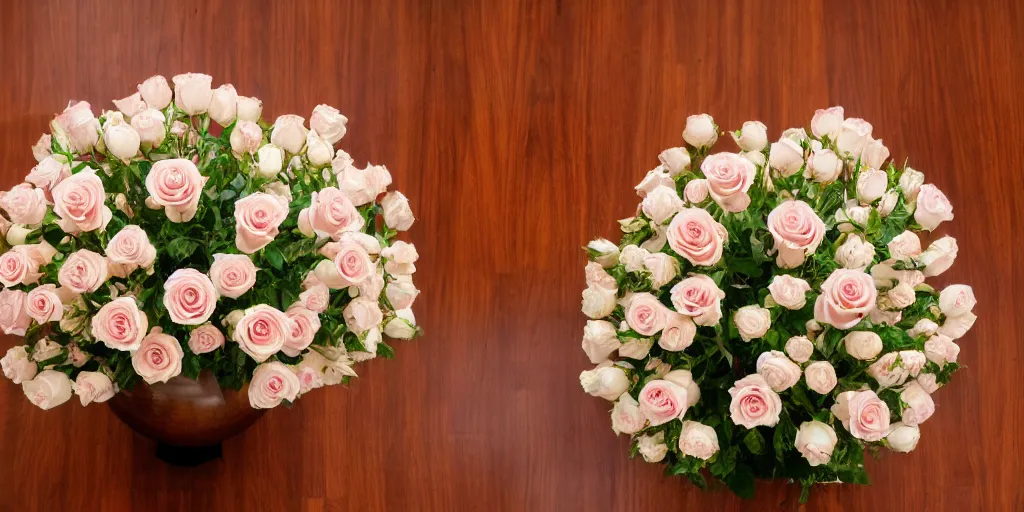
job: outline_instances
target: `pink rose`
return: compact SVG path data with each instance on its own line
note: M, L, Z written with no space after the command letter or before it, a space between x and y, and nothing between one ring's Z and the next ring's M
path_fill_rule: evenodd
M102 342L109 348L124 351L133 351L138 350L143 339L146 335L148 327L148 319L145 313L139 310L136 300L131 297L119 297L101 307L98 313L92 317L92 336Z
M665 380L656 379L648 382L640 392L638 400L640 410L649 421L651 426L657 426L682 417L688 408L688 400L686 388Z
M343 138L346 133L347 118L343 115L335 108L325 104L320 104L315 107L310 118L310 127L323 137L328 143L333 145Z
M139 92L135 93L122 99L113 100L114 106L126 117L132 117L149 108Z
M173 76L175 105L189 116L202 114L208 111L213 97L212 82L212 77L208 75L199 73L186 73Z
M249 256L230 254L215 254L213 263L209 271L209 275L217 292L222 296L236 299L252 288L256 281L257 269Z
M954 216L952 210L952 206L947 198L938 188L931 184L925 184L920 187L917 198L916 207L914 211L914 218L925 230L932 231L944 221L948 221L953 220Z
M787 309L794 310L802 309L806 304L806 293L812 290L805 280L788 275L783 274L781 275L776 275L768 287L769 292L773 301L777 304Z
M932 336L924 343L924 353L927 359L937 364L941 369L947 362L956 362L961 348L954 342L950 336L941 333Z
M696 325L709 326L717 324L721 317L721 300L725 298L725 294L715 283L711 278L705 275L695 274L677 283L671 290L671 299L676 311L684 315L692 317Z
M729 235L724 226L714 220L708 212L699 208L684 208L673 218L667 229L667 238L669 246L678 254L694 265L701 266L713 266L722 258L723 246Z
M277 361L260 364L253 373L248 392L250 404L254 409L268 409L278 406L283 401L293 402L297 397L301 387L299 379L287 365Z
M132 269L139 267L148 268L153 265L156 255L156 249L151 243L146 232L141 227L134 225L128 225L123 228L111 238L105 249L107 257L111 262L132 266Z
M639 407L638 402L627 393L622 395L616 402L611 413L612 425L613 431L617 434L625 433L630 435L640 431L645 427L646 420Z
M288 215L288 203L286 199L277 195L258 192L245 197L235 203L236 237L235 242L239 250L247 254L252 254L272 242L279 232L278 228Z
M350 301L343 311L343 315L346 325L350 331L358 335L362 334L368 330L381 324L383 320L383 314L376 300L361 296Z
M85 249L80 249L67 257L58 272L58 282L64 287L76 294L96 292L108 279L108 263L106 258L92 251Z
M399 231L405 231L410 229L415 220L408 198L399 192L394 191L386 194L380 201L381 213L385 223L390 228Z
M906 425L913 426L917 426L929 419L935 413L935 405L933 400L928 392L921 384L916 381L911 381L904 388L900 395L901 401L907 404L902 413L901 420Z
M710 194L713 200L721 206L726 212L742 212L750 205L750 198L747 193L753 183L756 172L756 167L753 163L739 155L732 153L718 153L707 157L701 164L701 169L707 180Z
M329 305L330 299L330 288L320 282L309 287L299 295L299 302L305 308L318 313L323 313Z
M344 280L352 285L358 285L374 275L377 266L371 261L369 256L365 249L360 244L349 242L342 242L333 260L337 271Z
M835 138L836 145L841 154L855 159L860 156L864 148L870 139L873 128L871 124L864 120L859 118L847 118L841 122L839 134Z
M105 198L105 192L102 182L93 169L87 168L74 175L65 179L53 188L54 212L61 219L57 222L62 230L70 234L76 234L83 231L91 231L99 229L104 229L112 217L112 211L104 204Z
M172 91L164 76L156 75L149 78L137 87L138 91L149 107L159 110L165 109L170 103L172 99Z
M4 286L9 287L25 284L37 283L42 274L39 273L39 262L32 257L33 250L30 246L24 245L19 245L4 253L0 258L0 281Z
M294 372L300 383L299 395L301 395L318 388L322 387L324 384L322 371L319 371L313 367L300 365L293 368Z
M82 407L92 403L100 403L105 402L114 396L118 390L117 387L106 374L99 372L94 372L84 371L79 373L73 386L74 393L79 396Z
M839 394L836 403L832 406L831 411L843 424L853 437L866 441L873 442L881 440L890 426L890 412L887 405L872 390L850 391Z
M134 116L133 115L130 123L132 128L138 133L141 145L145 147L157 147L165 140L167 133L165 125L166 118L161 111L154 109L148 109Z
M281 350L288 356L295 357L301 354L313 341L315 334L319 331L321 324L318 314L301 306L294 305L286 311L286 315L293 321L293 329L290 336L285 342Z
M815 304L814 317L816 321L829 324L839 329L848 329L858 324L862 318L874 309L877 296L877 291L870 275L858 270L841 268L833 271L821 286L821 292Z
M230 136L230 144L234 153L238 155L242 155L246 154L255 155L261 146L263 139L263 135L262 130L257 123L251 121L239 120L233 130Z
M668 311L658 300L655 296L649 293L635 293L632 297L625 309L625 320L632 329L643 336L652 336L662 330L666 326Z
M782 404L779 396L762 376L757 374L751 374L735 382L729 390L731 398L730 411L732 422L750 429L759 426L775 426L779 420L779 415L782 410Z
M163 303L172 321L181 325L199 325L206 322L214 312L218 296L215 286L208 276L194 269L178 269L165 281Z
M188 343L190 350L195 354L202 354L211 352L225 345L225 336L217 327L209 323L207 323L197 327L191 331Z
M193 161L185 159L169 159L155 162L146 178L145 183L149 196L147 204L153 203L158 208L163 207L169 220L175 223L188 222L195 216L204 186L208 178L201 176Z
M305 119L303 117L289 114L280 116L276 119L271 131L270 142L290 153L297 154L301 152L305 145L308 130L304 126Z
M775 392L780 392L790 388L798 382L801 376L801 370L799 366L788 358L783 352L773 350L760 354L756 362L756 369L758 374L762 376Z
M27 315L26 304L27 295L25 291L9 289L4 288L0 293L0 329L6 334L20 336L24 336L31 322L31 318Z
M53 198L52 191L55 186L65 179L71 176L70 165L59 161L48 153L30 172L26 177L26 182L33 184L39 189L42 189L47 200L52 202Z
M294 330L293 321L284 313L268 305L260 304L248 309L236 325L233 334L233 340L237 342L243 351L258 362L266 361L270 356L280 351L291 337Z
M41 223L47 211L47 200L43 189L34 187L26 182L13 187L9 192L0 193L0 205L8 214L12 222L16 224L33 225Z
M342 233L350 231L361 231L364 225L364 220L353 204L344 193L334 187L328 187L312 194L310 206L299 213L298 226L301 232L307 236L330 237L338 240Z
M340 163L344 167L332 169L337 177L338 187L355 206L361 206L375 201L379 195L386 191L392 180L390 173L384 166L372 166L368 164L365 169L359 169L342 159ZM334 158L333 164L339 163L339 158Z
M39 324L44 324L49 322L62 320L63 312L63 304L59 296L56 292L56 286L52 284L45 284L35 288L28 293L26 299L27 301L25 306L27 314Z
M385 294L393 309L397 310L410 308L420 293L411 280L395 280L388 283L385 288Z
M62 146L80 154L87 153L95 147L100 138L100 123L95 117L88 102L81 101L67 107L62 114L58 115L51 124L53 134Z
M770 212L767 218L768 228L774 239L774 248L778 251L777 264L783 268L793 268L802 264L806 256L814 253L824 237L826 229L824 224L809 205L801 201L791 200L780 204Z
M380 256L386 260L384 268L387 273L394 275L403 275L407 276L415 273L416 268L414 263L418 260L418 253L414 245L403 241L394 241L392 245L382 250Z
M684 189L684 198L689 202L693 204L699 204L706 200L709 195L709 187L706 179L694 179L687 183Z
M688 316L671 311L666 309L665 313L667 317L666 324L658 341L658 345L664 350L676 352L683 351L693 343L696 332L696 326L692 319ZM616 338L615 343L619 343Z
M892 239L887 245L892 259L897 260L908 261L912 258L916 258L921 255L922 248L920 239L918 235L910 231L904 231Z
M178 341L172 336L162 333L159 328L154 328L152 332L142 339L140 347L132 355L132 365L136 372L146 383L153 384L159 382L166 382L181 373L184 353Z

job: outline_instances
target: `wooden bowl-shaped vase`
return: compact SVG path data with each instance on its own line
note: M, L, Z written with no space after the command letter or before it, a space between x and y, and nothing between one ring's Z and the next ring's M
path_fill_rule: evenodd
M200 447L216 445L248 428L264 414L264 410L251 408L247 395L248 383L239 391L222 389L211 372L204 370L196 381L183 376L174 377L166 383L149 384L141 383L133 389L118 393L108 403L115 415L135 431L164 445L176 447Z

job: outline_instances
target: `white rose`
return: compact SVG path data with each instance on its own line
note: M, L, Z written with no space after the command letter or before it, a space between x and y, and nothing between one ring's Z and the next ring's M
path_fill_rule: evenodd
M687 201L694 204L698 204L704 202L708 197L710 192L708 183L706 179L696 179L688 182L684 189L684 195Z
M885 194L888 182L888 176L885 171L873 169L868 169L860 172L858 178L856 188L857 197L860 202L864 204L869 204L880 198Z
M935 241L922 253L918 259L921 264L926 265L922 275L928 277L932 277L940 275L951 267L957 257L958 251L958 245L955 239L950 236L946 236Z
M627 393L623 395L616 401L612 411L612 425L613 431L617 434L627 434L632 435L639 431L644 427L646 420L639 408L638 402L630 395Z
M910 231L905 231L892 239L887 245L892 259L900 261L908 261L913 258L917 258L922 252L921 242L918 235Z
M939 306L943 313L948 317L954 317L969 313L972 311L977 302L971 286L957 284L951 285L942 290L939 297Z
M800 127L793 127L783 131L780 137L780 140L784 139L788 139L799 144L808 141L809 137L804 129Z
M37 162L42 162L44 159L52 154L52 136L49 134L42 134L36 143L32 147L33 155Z
M619 258L626 271L631 272L638 272L644 270L644 259L651 254L647 251L642 249L635 245L627 245L622 250Z
M916 380L922 387L926 391L930 394L932 394L938 390L943 384L938 383L936 375L931 373L920 373Z
M688 456L692 456L704 460L708 460L719 451L719 444L716 431L711 427L695 421L683 421L679 439L679 449L682 454Z
M105 402L114 396L117 392L117 388L108 376L103 373L97 372L88 372L84 371L79 373L73 386L74 393L79 396L82 407L92 403L100 403Z
M840 105L826 109L817 109L811 121L811 131L817 137L821 138L826 136L835 141L840 131L844 117L844 109Z
M795 174L800 171L804 164L803 148L796 142L788 138L783 138L776 142L771 144L769 155L769 163L772 168L777 170L782 176L787 177Z
M648 435L640 436L637 441L637 447L638 451L647 463L656 463L662 461L668 453L668 447L664 441L665 433L662 431L652 435Z
M383 211L382 215L385 223L390 228L399 231L405 231L412 227L415 220L407 198L399 192L393 191L385 195L380 204Z
M333 147L314 130L307 132L306 145L306 154L311 164L318 168L331 162L334 155Z
M687 397L687 407L692 407L699 401L701 394L699 386L692 378L692 373L688 370L680 369L670 371L663 375L661 378L685 389Z
M659 166L647 173L644 178L634 189L640 197L645 197L656 188L660 186L666 186L674 189L675 183L671 176Z
M913 327L906 332L911 337L925 336L929 337L933 335L938 331L939 327L934 321L926 318L922 318L916 322Z
M131 122L131 126L138 134L140 138L140 142L148 147L156 147L160 145L166 137L167 133L165 125L166 118L162 112L156 109L150 108L132 117Z
M932 184L925 184L920 187L914 211L914 217L915 221L928 231L932 231L938 227L942 222L953 220L954 216L952 209L952 205L944 193Z
M904 383L909 376L909 371L900 364L896 364L900 354L896 352L890 352L882 356L874 363L869 366L866 373L875 379L881 388L886 388L898 385Z
M899 186L908 202L915 202L917 198L920 188L924 182L924 174L909 167L907 167L902 174L899 181Z
M827 361L817 361L808 365L804 372L805 382L810 389L820 394L825 395L829 393L834 389L838 382L836 373L832 364Z
M871 360L878 356L883 347L882 341L878 334L868 331L855 331L847 334L843 339L847 353L852 357L859 360Z
M258 167L258 171L261 176L265 178L275 178L282 169L284 156L284 151L279 147L273 144L267 144L258 149L257 153Z
M103 141L108 151L114 156L123 161L126 161L132 158L138 153L141 143L141 139L139 133L127 123L120 112L109 113L103 128Z
M585 371L580 374L580 382L583 390L592 396L603 398L610 401L616 400L628 390L630 384L629 379L625 372L621 368L614 366L605 366Z
M595 239L588 244L587 249L592 260L595 261L605 268L610 268L618 264L619 260L619 249L615 244L605 239Z
M72 383L66 374L53 370L43 370L31 380L22 383L23 392L30 402L42 409L47 410L60 405L69 400L72 394Z
M838 229L842 232L851 232L856 230L858 226L866 226L870 216L871 208L859 206L848 206L837 209L834 217L838 225Z
M658 346L665 350L675 352L683 351L693 343L696 332L696 325L689 316L683 315L670 311L667 316L667 321L665 326L658 341Z
M940 368L949 362L956 362L961 348L948 336L939 333L929 338L924 345L924 353L928 360L938 364Z
M805 336L794 336L788 339L785 346L785 351L789 358L798 363L805 363L810 359L814 351L814 344Z
M695 147L706 147L714 145L718 137L717 128L712 117L707 114L701 114L697 115L692 115L687 118L686 125L682 135L683 139L689 144Z
M196 73L178 74L172 78L175 87L174 96L176 106L190 116L206 113L212 100L213 93L212 86L212 76ZM146 90L141 90L144 98L146 97Z
M678 147L664 150L659 156L659 160L664 168L666 169L671 177L679 176L689 168L691 163L691 158L688 152L685 148Z
M866 145L861 156L862 164L874 169L881 169L885 161L890 155L889 149L883 144L881 139L870 139Z
M932 416L935 410L935 404L929 393L916 381L911 381L903 390L900 394L900 400L908 405L903 411L901 419L904 424L910 426L916 426L924 422Z
M411 280L395 280L388 283L385 288L385 294L392 307L397 310L410 308L420 292L412 282Z
M164 76L156 75L149 78L142 83L138 85L137 89L143 99L151 109L164 110L170 103L172 98L172 91Z
M229 140L232 150L236 155L253 154L259 152L263 135L262 130L257 123L250 121L239 119L233 129L230 135ZM266 164L271 165L269 161ZM278 174L275 171L273 175ZM267 158L274 158L270 156Z
M879 213L880 217L884 218L890 215L896 206L899 199L899 193L894 190L888 190L881 198L876 208Z
M911 377L917 377L928 362L926 356L923 352L910 350L904 350L899 352L899 356L901 361L902 366L906 369Z
M764 379L775 392L780 392L790 388L798 382L801 376L801 370L799 366L792 361L782 352L775 350L762 353L758 358L756 365L757 373L763 377Z
M807 169L804 176L820 183L827 183L835 181L838 177L843 167L843 162L841 158L832 151L828 149L819 149L813 151L807 160Z
M913 426L907 425L902 422L896 422L891 425L885 439L890 449L899 452L912 452L916 447L920 438L920 431L918 426Z
M387 323L384 328L384 334L393 339L412 339L419 332L414 315L411 309L404 309L395 311L396 316Z
M741 154L739 155L748 160L754 164L759 167L763 167L766 163L766 158L764 154L760 151L747 151L739 153ZM766 182L766 186L771 186L771 181Z
M863 270L870 264L874 257L874 246L857 235L849 235L844 243L836 250L835 259L843 268Z
M953 339L958 339L964 336L969 329L973 326L977 318L973 313L967 313L954 317L947 317L939 328L938 333Z
M840 131L836 139L836 145L840 152L845 156L856 158L861 154L869 140L871 139L872 125L862 119L856 118L848 118L843 121L841 125Z
M262 103L258 98L239 96L236 102L237 119L256 123L260 120L262 112Z
M614 324L606 321L598 320L588 320L584 330L582 345L583 350L594 365L608 360L609 356L620 348L621 343L617 337L617 332Z
M914 289L909 283L901 282L887 292L886 297L894 309L903 309L912 305L916 301L916 297Z
M767 129L765 125L759 121L747 121L742 126L740 130L732 134L733 138L739 147L744 151L762 151L768 142L767 135Z
M664 286L673 280L678 273L679 267L678 261L667 253L648 253L643 260L643 266L650 274L653 289L658 289Z
M7 351L5 355L0 361L0 368L2 368L3 374L15 384L21 384L30 380L36 376L38 369L36 362L30 358L26 349L24 346L14 346Z
M318 133L326 140L329 145L333 145L343 138L347 130L346 126L348 119L335 108L325 104L320 104L315 107L310 118L310 127Z
M228 126L235 121L236 117L238 95L234 87L230 84L224 84L213 91L211 101L209 107L209 114L211 119L224 127Z
M772 300L777 304L787 309L796 310L802 309L806 304L806 293L811 290L810 285L804 280L790 275L782 274L774 277L768 288Z
M814 467L828 463L838 441L837 436L833 428L823 422L813 421L801 423L797 434L794 443L798 451L808 462L810 466Z
M304 126L305 118L295 115L282 115L277 118L271 130L271 134L270 139L271 143L292 154L297 154L301 152L305 144L308 131Z
M619 357L633 359L641 360L647 357L653 345L653 340L649 338L635 338L622 344L619 348L618 353Z
M654 188L651 192L646 195L641 204L643 213L653 220L652 221L658 224L663 224L671 218L684 207L684 202L678 195L674 187L670 187L662 185Z
M361 296L350 301L343 311L344 320L348 330L360 335L368 330L381 324L383 320L383 314L376 300Z
M756 338L760 338L767 332L771 325L771 315L769 310L755 305L748 305L738 309L734 316L734 322L742 339L748 342Z
M582 312L592 319L601 319L611 314L614 310L616 306L616 291L601 287L596 286L592 286L583 291Z

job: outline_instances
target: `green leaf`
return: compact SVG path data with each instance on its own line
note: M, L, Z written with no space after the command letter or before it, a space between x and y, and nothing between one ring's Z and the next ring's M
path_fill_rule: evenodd
M168 255L177 260L185 260L200 246L200 242L187 237L180 237L173 240L167 244L166 249Z
M381 341L382 342L378 342L377 349L377 355L383 358L388 359L392 359L396 356L393 348L385 342Z
M275 248L269 247L264 251L264 257L272 266L278 270L283 270L284 266L284 258L279 250Z
M744 499L751 499L754 497L755 483L754 475L752 469L748 466L743 464L739 464L732 473L725 478L725 482L729 489L738 496Z
M760 454L763 452L765 445L765 441L761 433L755 428L750 430L744 438L743 441L749 451L754 454Z

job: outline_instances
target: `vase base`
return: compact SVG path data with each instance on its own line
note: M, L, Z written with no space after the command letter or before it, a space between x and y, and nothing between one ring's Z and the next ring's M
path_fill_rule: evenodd
M220 443L207 446L174 446L162 443L158 443L156 450L156 454L157 458L172 466L189 467L193 467L198 466L213 460L222 458L222 446Z

